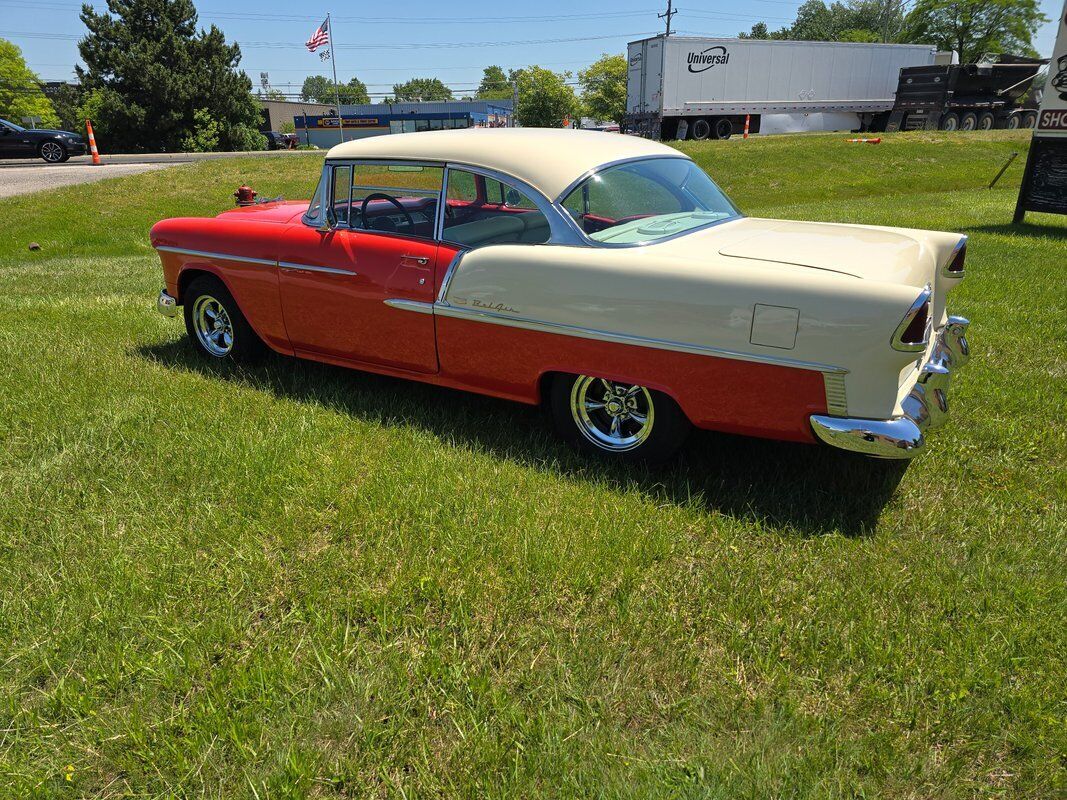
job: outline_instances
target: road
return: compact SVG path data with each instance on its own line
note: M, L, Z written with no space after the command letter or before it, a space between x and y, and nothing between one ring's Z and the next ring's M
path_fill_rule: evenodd
M291 157L307 151L263 151L247 153L175 153L101 156L102 164L94 167L89 156L76 157L63 164L51 165L36 159L0 159L0 198L42 191L64 186L79 184L166 168L180 164L198 161L247 156L256 157Z

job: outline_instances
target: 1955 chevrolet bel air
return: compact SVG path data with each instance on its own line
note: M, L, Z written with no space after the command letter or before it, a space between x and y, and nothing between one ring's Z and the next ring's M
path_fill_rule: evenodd
M678 448L691 426L789 441L818 442L880 458L909 458L924 449L927 431L945 421L951 374L968 359L967 320L946 313L946 295L963 278L966 238L957 234L881 227L746 218L690 158L660 143L615 134L537 129L430 131L350 141L329 151L312 201L255 203L208 218L175 218L154 225L150 240L162 259L165 283L156 307L170 317L182 306L190 340L207 358L240 360L267 346L280 353L547 406L561 435L581 448L621 459L664 459Z

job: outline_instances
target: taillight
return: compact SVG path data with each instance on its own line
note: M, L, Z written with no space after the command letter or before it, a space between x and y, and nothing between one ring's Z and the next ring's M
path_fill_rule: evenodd
M963 238L957 245L944 269L944 274L954 277L960 277L964 273L967 245L967 239Z
M930 316L930 307L932 294L929 284L923 290L910 307L895 331L891 341L893 348L901 351L912 352L923 350L928 343L928 335Z

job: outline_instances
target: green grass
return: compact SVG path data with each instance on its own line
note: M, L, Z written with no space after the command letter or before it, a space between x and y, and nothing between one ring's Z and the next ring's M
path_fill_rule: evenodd
M151 310L162 277L146 233L159 217L220 211L243 180L265 195L308 196L321 156L211 162L0 202L0 797L364 797L1055 798L1067 791L1065 530L1067 367L1067 228L1061 218L1033 214L1023 227L1010 226L1022 156L992 192L984 188L1011 151L1027 148L1023 133L887 137L882 146L847 145L836 135L687 145L746 213L959 230L971 235L968 276L950 305L972 319L973 360L952 387L953 419L907 468L815 448L697 434L679 462L661 470L608 469L569 454L534 410L484 398L281 358L248 370L221 369L196 359L179 324Z

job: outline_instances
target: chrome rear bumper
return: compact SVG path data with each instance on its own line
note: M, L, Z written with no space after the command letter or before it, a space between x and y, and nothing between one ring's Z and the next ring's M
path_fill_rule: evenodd
M166 289L162 289L157 299L156 308L158 312L167 317L176 317L179 313L176 299L167 292Z
M969 323L968 319L952 316L938 333L928 359L922 368L913 387L902 403L903 414L888 420L857 419L817 415L811 417L812 428L819 439L833 446L875 457L899 459L913 457L924 449L926 432L943 424L949 413L947 394L954 370L966 364L970 355L966 333Z

